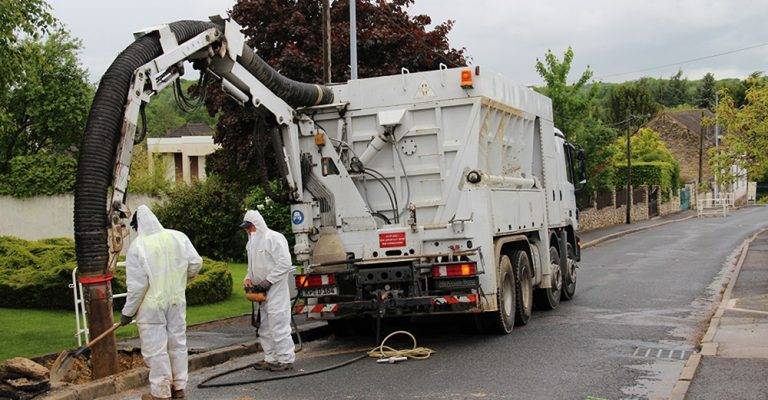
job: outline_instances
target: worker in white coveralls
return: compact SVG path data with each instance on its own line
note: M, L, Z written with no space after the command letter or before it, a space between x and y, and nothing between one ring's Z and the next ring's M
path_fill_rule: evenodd
M255 210L250 210L245 213L243 224L239 225L249 233L246 248L248 259L248 269L244 284L247 289L259 292L266 292L266 300L260 304L260 323L259 336L265 359L258 363L256 368L272 371L292 370L295 358L294 345L291 334L291 311L289 281L293 268L287 239L280 233L269 229L260 213Z
M186 341L186 306L185 291L188 280L196 276L202 266L202 259L185 234L174 230L164 229L156 217L147 206L141 205L134 214L131 225L138 235L129 248L126 257L127 296L121 319L122 324L130 323L135 315L141 341L141 352L149 369L150 395L142 395L142 400L184 398L188 377L188 357Z

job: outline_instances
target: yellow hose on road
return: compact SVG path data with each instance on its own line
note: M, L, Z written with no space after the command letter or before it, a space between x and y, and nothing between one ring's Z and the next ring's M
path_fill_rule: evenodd
M385 337L378 347L372 349L367 353L369 357L378 359L382 358L401 357L406 357L409 359L423 360L428 358L435 352L432 349L424 347L418 347L416 339L412 334L406 331L395 331ZM411 349L401 349L399 350L385 345L390 338L397 335L405 335L411 338L413 344Z

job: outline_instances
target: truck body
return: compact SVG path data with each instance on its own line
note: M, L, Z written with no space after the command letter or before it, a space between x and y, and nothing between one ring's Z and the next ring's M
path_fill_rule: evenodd
M578 222L574 191L576 152L553 125L551 100L531 89L514 84L499 74L480 72L479 68L443 68L439 70L356 80L331 87L337 103L303 109L317 125L316 131L305 133L300 142L301 154L310 154L318 181L347 181L338 177L346 172L351 183L335 185L329 199L307 190L304 197L315 199L311 204L294 204L292 211L293 229L298 238L306 234L307 242L297 239L296 254L307 253L305 246L309 246L309 264L297 277L296 284L307 303L296 307L295 311L321 320L366 314L405 315L466 312L474 313L497 312L502 306L499 294L499 266L502 257L521 250L529 257L532 288L538 290L557 290L563 278L553 276L550 255L550 245L561 251L561 238L571 247L571 263L578 255ZM334 147L340 163L330 167L324 151L328 145ZM335 206L323 209L318 203L331 203ZM364 170L354 164L362 158Z

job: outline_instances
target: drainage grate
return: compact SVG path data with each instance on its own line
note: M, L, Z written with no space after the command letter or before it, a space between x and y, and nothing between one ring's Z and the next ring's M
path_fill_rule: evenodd
M662 359L679 360L687 360L693 352L691 350L669 349L664 348L644 347L636 347L632 355L637 357Z

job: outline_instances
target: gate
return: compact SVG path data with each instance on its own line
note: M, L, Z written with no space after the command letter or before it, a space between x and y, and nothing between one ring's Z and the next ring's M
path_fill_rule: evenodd
M688 210L690 209L691 203L691 193L690 188L687 187L681 190L680 191L680 209L681 211Z
M659 199L659 186L651 186L649 194L649 202L648 206L649 214L649 218L651 218L659 215L659 207L658 203Z

